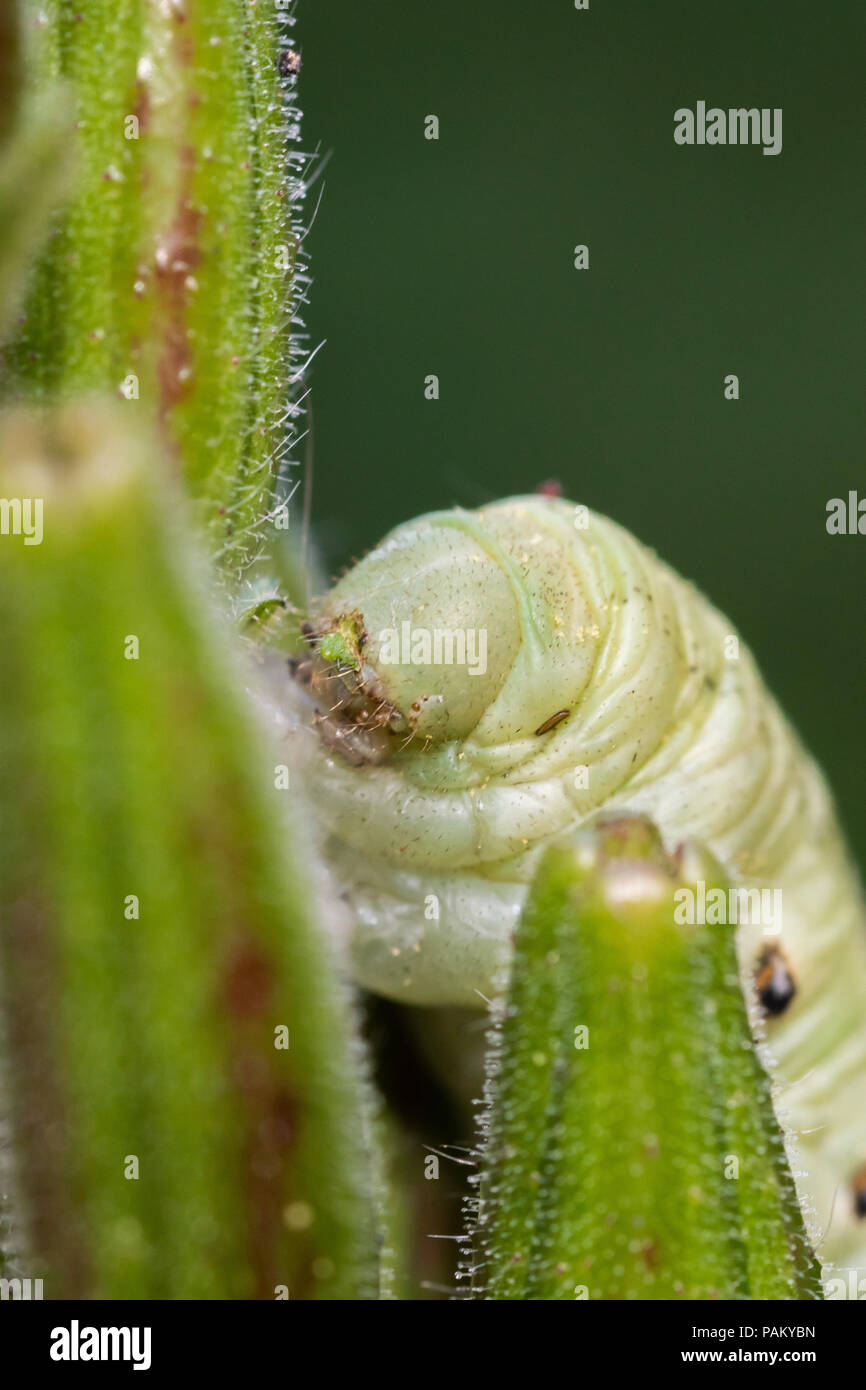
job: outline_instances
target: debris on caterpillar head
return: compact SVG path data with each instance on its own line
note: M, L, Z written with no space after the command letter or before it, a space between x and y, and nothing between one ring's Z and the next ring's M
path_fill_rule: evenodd
M404 714L394 701L381 678L364 655L370 639L358 612L343 614L333 625L315 629L309 623L302 624L302 632L310 649L309 656L291 663L295 681L309 690L316 703L315 723L323 742L355 766L373 765L381 761L398 745L415 736L423 717L443 704L442 695L420 696L411 702Z
M315 702L315 723L322 741L352 764L362 766L380 761L388 752L388 735L405 726L402 717L387 700L362 658L367 637L359 614L348 614L339 626L318 633L307 623L302 624L301 631L310 649L309 656L292 661L292 672L299 685L309 691Z

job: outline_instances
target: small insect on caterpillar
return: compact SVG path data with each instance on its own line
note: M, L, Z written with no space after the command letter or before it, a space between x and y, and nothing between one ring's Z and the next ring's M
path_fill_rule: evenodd
M313 614L307 636L311 652L301 679L322 740L308 770L315 804L326 825L330 863L355 913L349 956L359 983L410 1004L479 1006L507 968L512 934L543 846L603 809L643 813L656 822L670 847L689 837L704 842L726 868L735 889L731 902L751 907L734 916L743 983L772 1061L780 1119L797 1138L800 1193L815 1227L827 1233L818 1252L824 1262L866 1267L863 1170L866 1163L866 913L823 777L763 685L753 658L741 642L730 660L731 625L699 593L618 525L556 497L533 495L478 510L435 513L399 527L342 578ZM485 633L486 668L423 656L435 643L419 644L420 660L383 661L384 635L406 624L425 633ZM779 908L762 921L764 896Z

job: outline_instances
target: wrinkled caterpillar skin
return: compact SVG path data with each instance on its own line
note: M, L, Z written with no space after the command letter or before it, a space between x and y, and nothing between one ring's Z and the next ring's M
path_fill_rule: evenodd
M819 1237L830 1228L818 1252L825 1264L866 1267L866 1220L859 1219L854 1182L866 1159L866 917L860 887L849 862L824 779L762 683L753 658L741 642L736 660L725 657L732 626L702 596L620 526L562 500L532 495L469 511L434 513L399 527L339 582L316 613L318 639L347 622L359 639L357 680L389 723L390 749L379 762L331 751L310 761L316 806L327 826L331 865L356 914L349 953L359 983L407 1003L477 1006L500 987L513 929L543 844L604 808L647 813L672 847L686 837L705 841L738 884L782 889L783 928L770 942L781 949L797 992L778 1014L766 1016L766 1047L776 1066L779 1116L797 1138L801 1197ZM414 627L486 630L487 672L471 675L466 667L382 663L380 634L409 621ZM767 941L761 927L740 926L738 940L744 986L754 998L754 976ZM563 710L570 714L537 733Z

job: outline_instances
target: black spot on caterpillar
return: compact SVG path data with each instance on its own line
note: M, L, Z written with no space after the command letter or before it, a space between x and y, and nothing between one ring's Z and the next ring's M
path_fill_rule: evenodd
M755 985L759 1000L764 1010L771 1015L776 1016L784 1012L796 995L796 986L783 952L778 947L770 946L763 950L758 959L755 977Z

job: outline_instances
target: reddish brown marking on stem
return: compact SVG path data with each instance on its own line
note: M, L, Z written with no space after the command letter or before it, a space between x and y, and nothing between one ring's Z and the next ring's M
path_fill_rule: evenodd
M0 89L5 94L0 113L0 133L5 137L14 128L21 82L21 64L20 57L21 37L23 26L15 5L2 5L0 9Z
M53 1297L87 1297L92 1283L85 1234L71 1191L74 1168L69 1139L68 1109L60 1074L60 1057L57 946L50 907L41 901L29 878L8 895L4 909L7 1038L12 1064L9 1068L19 1178L29 1215L31 1253L41 1273L44 1266L53 1286Z
M651 1239L647 1239L643 1243L640 1250L641 1258L647 1270L651 1272L655 1269L658 1261L658 1250L655 1244Z
M247 1218L247 1249L255 1299L273 1299L275 1284L287 1282L282 1261L286 1246L285 1208L293 1200L291 1156L297 1145L302 1106L287 1080L286 1052L275 1050L271 1014L278 991L274 964L260 944L247 934L234 942L221 975L221 991L226 1013L230 1081L240 1110L240 1179ZM314 1249L309 1235L296 1231L292 1236L291 1267L292 1297L304 1297Z
M162 337L162 349L157 368L160 393L160 419L164 426L171 409L189 392L193 368L193 355L190 344L186 314L189 295L188 278L202 261L199 239L203 215L194 205L191 195L196 156L193 147L184 146L180 154L181 185L174 218L167 234L158 247L155 259L155 282L166 311Z
M230 1013L240 1019L250 1019L260 1015L268 1008L272 997L273 985L271 964L256 942L248 940L235 948L225 972L224 983L224 997Z
M255 1281L255 1298L273 1299L275 1284L282 1282L277 1256L285 1239L283 1212L289 1200L286 1179L289 1156L296 1143L299 1125L299 1107L288 1087L269 1077L260 1089L247 1090L243 1098L249 1116L242 1159L247 1210L249 1214L248 1239L249 1258ZM297 1267L293 1258L293 1275L309 1266L309 1260L299 1261ZM307 1237L298 1232L293 1239L307 1241ZM302 1293L295 1280L294 1295Z
M188 278L203 260L199 240L203 214L196 208L192 195L197 152L191 145L182 144L178 156L179 188L174 218L157 248L155 258L155 285L165 310L165 319L162 329L162 345L157 367L157 374L160 394L159 417L165 439L173 453L177 453L177 446L166 423L173 407L189 392L193 370L193 355L190 345L186 315L189 292ZM194 64L195 50L191 33L180 28L186 21L185 6L178 0L173 0L172 16L178 26L173 35L174 58L179 67L190 68Z
M149 83L138 78L136 82L136 99L133 113L139 122L139 133L144 132L149 123L152 107Z

